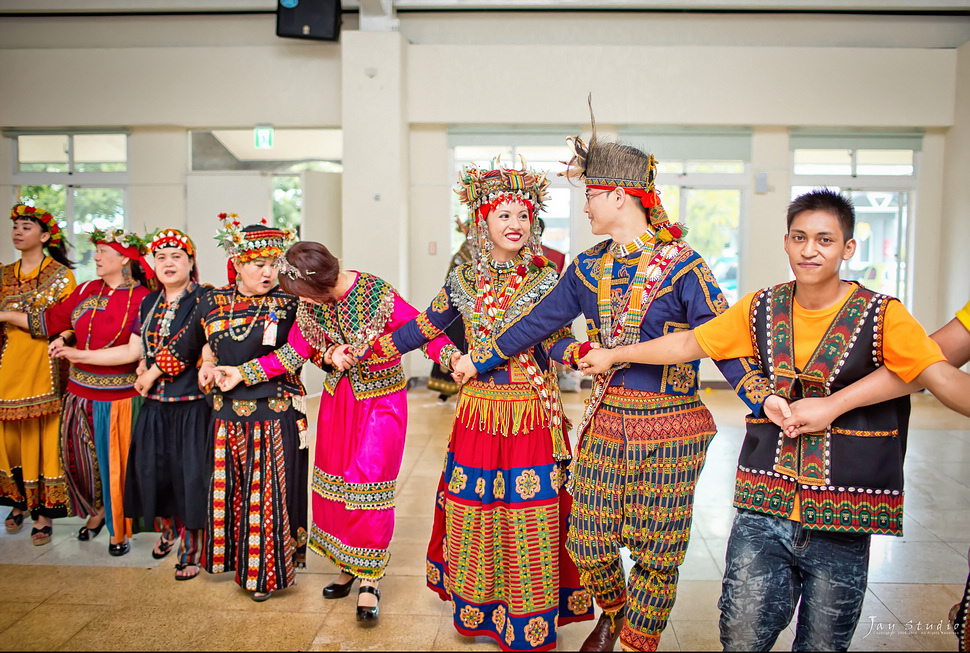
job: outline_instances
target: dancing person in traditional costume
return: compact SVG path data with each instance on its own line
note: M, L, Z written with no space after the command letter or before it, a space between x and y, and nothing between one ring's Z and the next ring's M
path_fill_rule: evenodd
M445 402L450 397L458 393L459 387L453 378L449 367L433 362L427 384L429 389L438 392L438 401ZM445 278L446 280L457 266L472 261L472 242L469 235L471 230L471 220L464 222L455 217L457 231L464 236L464 240L450 262ZM444 333L457 348L464 353L467 349L467 343L465 339L465 330L463 321L459 318L445 328Z
M821 431L790 438L770 421L749 416L739 459L734 504L737 510L727 547L721 599L720 639L726 651L768 651L798 611L793 650L834 651L848 649L861 614L866 590L871 534L903 534L903 467L910 409L908 395L846 413ZM622 361L665 365L712 355L715 359L755 357L770 385L772 402L797 406L802 397L825 397L885 366L903 382L918 381L951 408L970 416L970 377L949 364L940 349L899 301L840 278L840 265L855 253L853 207L847 197L824 188L797 197L788 207L785 249L796 280L750 293L727 312L694 329L610 350L591 351L580 363L596 373Z
M256 601L265 601L276 591L293 585L298 557L305 546L307 514L307 450L301 447L300 432L306 428L302 407L304 391L300 378L301 368L297 366L276 378L213 394L208 456L213 456L207 481L208 508L203 541L202 567L211 574L235 571L235 581ZM207 344L213 357L202 360L200 379L211 379L216 364L237 365L277 349L284 341L296 317L297 300L277 287L277 260L294 237L293 233L259 224L242 227L236 214L222 213L219 242L227 253L230 284L204 294L186 325L168 345L155 351L155 361L139 381L139 386L150 387L163 375L179 379L185 371L194 369Z
M713 418L698 396L698 362L667 366L619 366L596 378L579 430L579 445L572 471L573 504L567 545L584 584L604 611L581 650L612 650L618 635L625 650L656 650L675 600L679 566L683 563L690 535L694 488L705 461L706 450L716 430ZM590 341L609 346L646 340L707 321L728 306L707 265L682 239L682 226L670 224L654 186L657 169L654 158L633 147L600 141L594 132L588 147L578 137L570 140L576 152L566 175L585 178L588 213L593 233L612 237L577 256L557 285L534 298L538 303L516 317L488 342L475 341L472 352L457 364L463 380L498 366L585 314ZM746 371L739 361L721 364L721 371L748 403L756 407L764 395L762 378ZM627 582L619 555L622 545L629 549L634 565Z
M174 378L162 378L143 394L145 400L137 418L126 468L124 507L126 517L143 519L162 534L151 553L156 560L166 557L181 535L175 579L186 580L199 574L200 543L207 511L206 435L210 410L198 385L195 367L189 367ZM187 235L177 229L164 229L155 234L150 245L154 260L156 277L162 288L151 293L142 301L138 320L133 323L128 343L107 349L90 350L62 347L54 353L75 363L113 365L141 361L144 366L153 366L157 353L185 326L198 303L212 286L199 286L194 244Z
M454 626L463 635L492 637L506 651L542 651L556 647L558 626L593 617L592 600L565 548L568 516L572 501L564 485L571 453L552 359L574 366L580 346L566 326L538 345L515 351L504 364L461 386L445 463L436 496L434 527L428 550L427 577L429 587L454 605ZM454 322L464 322L468 342L485 347L492 335L531 309L536 300L548 293L559 279L554 265L541 254L539 215L547 198L548 179L523 164L522 169L468 167L462 171L456 191L472 215L473 260L455 267L429 308L392 334L381 338L372 350L377 357L409 351L431 340Z
M51 541L54 518L69 516L71 509L59 445L59 418L62 407L64 368L49 356L47 339L33 339L26 327L26 315L21 315L20 326L0 321L0 504L13 508L4 521L7 533L16 533L21 529L27 512L33 521L31 540L34 545L44 545ZM0 284L0 310L22 313L41 310L67 298L76 286L61 229L51 213L18 203L11 211L13 245L21 252L21 258L14 264L3 266Z
M97 535L106 523L110 536L109 553L114 556L124 555L130 550L129 537L135 532L132 520L125 518L123 505L126 468L132 431L142 400L135 388L136 363L106 365L72 364L61 417L61 453L67 479L73 514L90 517L78 533L78 539L86 541ZM106 232L98 229L89 238L96 247L95 262L99 279L81 284L62 302L18 316L20 323L27 323L34 338L44 338L67 331L73 331L77 349L85 350L109 348L128 342L132 325L137 321L140 304L149 291L147 284L155 275L143 256L148 248L137 234L118 229ZM50 352L65 346L67 336L59 336L50 343Z
M358 621L372 626L379 619L379 580L385 576L390 558L388 550L394 527L395 486L402 460L407 422L406 380L399 355L393 353L379 360L352 364L378 337L399 327L418 314L386 281L367 273L340 269L338 260L322 244L301 241L287 251L280 282L284 290L300 297L295 327L290 330L287 344L277 351L234 368L218 367L218 383L229 388L242 381L248 387L299 368L309 358L328 371L318 417L313 476L313 521L309 546L339 567L341 574L322 591L327 600L347 597L356 578L361 579L356 612ZM461 353L442 335L425 348L431 358L447 364Z

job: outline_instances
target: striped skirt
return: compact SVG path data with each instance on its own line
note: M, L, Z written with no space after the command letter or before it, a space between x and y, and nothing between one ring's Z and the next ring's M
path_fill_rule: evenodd
M210 574L234 571L237 584L250 592L267 592L285 588L293 584L295 577L295 557L306 541L308 452L300 447L298 415L288 398L263 398L248 400L236 400L218 395L214 399L212 429L212 474L209 489L209 508L204 535L202 565Z
M546 651L556 646L557 626L593 618L592 598L580 584L578 570L565 551L566 524L572 501L564 486L567 478L566 461L557 462L553 456L553 441L538 398L529 383L498 385L472 381L463 386L442 475L437 492L433 530L427 557L427 581L430 588L453 603L455 629L465 636L489 636L505 651Z
M74 514L81 516L93 516L104 506L107 529L113 537L130 537L135 531L132 521L124 516L124 491L127 463L133 427L143 401L140 396L112 401L102 401L86 399L69 392L64 396L61 426L61 452Z

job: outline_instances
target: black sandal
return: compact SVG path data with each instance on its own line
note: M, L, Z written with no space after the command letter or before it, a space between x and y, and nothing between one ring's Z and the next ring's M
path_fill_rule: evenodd
M151 552L152 557L157 560L165 558L171 551L177 541L177 536L171 540L167 539L162 535Z
M48 544L52 538L52 526L48 525L41 528L32 528L31 533L31 538L33 545L40 546ZM35 537L38 535L42 537Z
M371 624L375 624L379 616L379 603L381 596L380 590L375 587L361 584L358 594L369 593L377 597L378 605L372 607L368 606L361 606L358 604L356 608L356 618L358 622L365 622Z
M10 513L5 519L5 526L7 533L12 534L19 532L23 526L25 513L14 514L12 509ZM12 527L9 522L14 522Z
M180 562L175 564L176 573L175 578L178 581L183 581L190 580L198 576L201 571L200 565L193 563L184 563ZM189 567L196 567L196 573L192 575L188 576L181 576L177 574Z

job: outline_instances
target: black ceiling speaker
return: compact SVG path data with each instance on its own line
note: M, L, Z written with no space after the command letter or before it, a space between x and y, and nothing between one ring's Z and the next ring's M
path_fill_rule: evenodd
M276 30L277 36L283 37L335 41L339 39L341 19L341 0L278 0Z

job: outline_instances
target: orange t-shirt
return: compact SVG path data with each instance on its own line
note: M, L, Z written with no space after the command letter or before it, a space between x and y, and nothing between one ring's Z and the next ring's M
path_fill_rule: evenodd
M900 302L890 302L885 314L883 345L883 358L885 366L906 382L910 382L932 364L946 360L936 342L929 338L924 329ZM706 354L715 360L754 356L749 317L751 303L756 293L749 293L723 313L694 329L695 338ZM793 301L793 330L795 366L801 370L812 356L837 314L852 293L847 293L830 307L809 311ZM800 522L800 504L797 490L791 519Z

